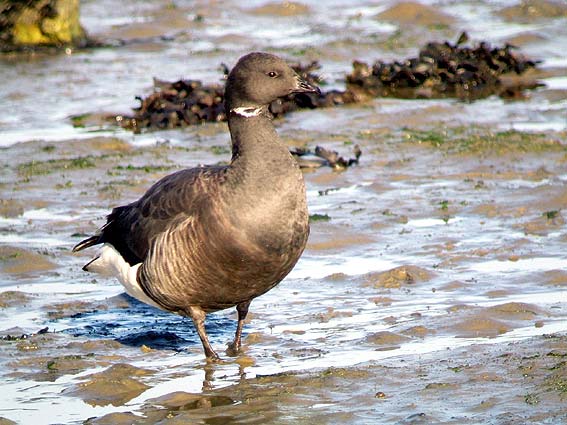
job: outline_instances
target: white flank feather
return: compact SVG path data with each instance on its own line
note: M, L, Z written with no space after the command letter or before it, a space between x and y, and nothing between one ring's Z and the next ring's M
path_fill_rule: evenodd
M131 296L144 303L161 309L161 307L146 295L140 286L137 280L137 272L142 263L138 263L133 266L130 265L111 244L104 244L101 251L100 255L87 266L87 271L97 273L106 276L116 277L124 287L127 293Z

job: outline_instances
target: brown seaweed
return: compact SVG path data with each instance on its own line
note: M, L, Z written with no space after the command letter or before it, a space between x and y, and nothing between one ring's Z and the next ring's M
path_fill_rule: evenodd
M224 88L221 84L211 85L204 85L198 80L181 80L171 83L154 79L154 92L146 98L136 97L140 102L140 106L134 109L134 116L116 116L118 123L125 128L138 132L145 128L163 129L179 127L207 122L225 121L226 117L224 109Z
M172 83L154 78L154 92L145 98L139 96L135 98L140 101L140 106L134 109L134 116L119 115L114 118L123 127L138 132L146 128L157 129L165 129L210 122L226 121L226 116L224 108L224 86L220 84L213 84L205 85L199 80L180 80ZM326 107L355 102L354 95L349 92L344 92L333 90L320 95L303 93L289 96L271 103L269 107L271 113L277 117L298 109ZM318 85L321 79L314 71L321 67L317 62L312 62L306 65L296 64L292 66L307 82ZM224 64L220 66L226 76L230 70Z
M503 47L492 47L484 41L473 47L464 46L468 41L468 34L462 33L455 44L448 42L430 42L422 49L417 57L389 63L378 61L371 65L358 60L354 61L352 72L346 76L346 91L336 90L323 91L319 94L297 94L272 102L269 109L276 118L301 108L313 109L356 103L375 97L420 98L438 98L453 97L465 100L474 100L495 94L506 98L521 99L525 90L541 86L537 81L522 79L504 79L509 75L520 75L529 69L536 67L538 63L514 52L515 48L508 44ZM137 97L140 103L132 116L119 115L114 118L122 127L138 132L144 129L166 129L208 122L226 121L224 106L224 88L222 84L205 84L196 80L180 80L173 83L154 79L154 92L145 98ZM307 64L296 64L292 66L306 81L319 85L322 79L317 72L320 68L319 62L314 61ZM228 74L229 68L222 64L224 75Z
M379 60L371 66L364 62L358 61L353 62L353 72L347 76L347 90L361 90L372 97L429 98L452 97L469 100L482 98L494 94L510 97L518 97L516 92L538 85L524 84L516 87L503 84L501 77L510 73L520 75L538 63L513 52L514 47L508 44L503 47L491 47L487 42L482 42L475 47L465 47L461 45L469 39L466 33L462 33L455 45L448 42L430 42L420 51L418 57L412 58L399 62L385 63Z

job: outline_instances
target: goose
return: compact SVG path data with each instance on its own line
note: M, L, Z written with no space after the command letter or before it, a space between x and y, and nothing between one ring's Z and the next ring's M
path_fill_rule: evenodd
M144 195L132 203L114 208L108 216L106 223L94 234L73 247L74 253L102 243L99 253L82 268L86 271L117 277L130 296L154 307L191 318L201 341L206 358L211 361L220 360L207 337L205 322L207 313L236 307L238 319L234 340L228 346L228 354L239 353L244 322L252 300L273 288L292 270L303 252L309 235L309 221L304 180L298 164L278 136L268 106L273 100L295 93L320 93L318 88L302 79L284 60L272 54L253 52L240 58L228 76L225 88L225 106L232 145L232 156L229 165L211 165L185 169L165 176L150 187Z

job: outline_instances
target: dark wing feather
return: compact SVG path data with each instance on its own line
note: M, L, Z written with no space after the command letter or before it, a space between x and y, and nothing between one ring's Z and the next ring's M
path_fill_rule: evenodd
M167 176L157 182L138 200L128 205L114 208L107 218L107 223L101 228L97 234L82 241L74 247L72 251L78 251L99 243L111 243L128 263L132 265L142 262L145 258L153 239L178 220L180 215L191 216L199 209L206 208L208 196L216 191L212 187L218 187L225 179L227 167L219 166L209 166L182 170Z
M99 242L100 235L94 235L82 241L73 247L73 252L75 252L80 251L89 247L97 244L101 242Z

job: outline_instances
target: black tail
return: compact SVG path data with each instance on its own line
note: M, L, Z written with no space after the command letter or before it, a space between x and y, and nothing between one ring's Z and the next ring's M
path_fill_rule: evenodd
M101 243L101 235L94 235L82 241L73 247L72 251L75 252L80 251L91 246Z

